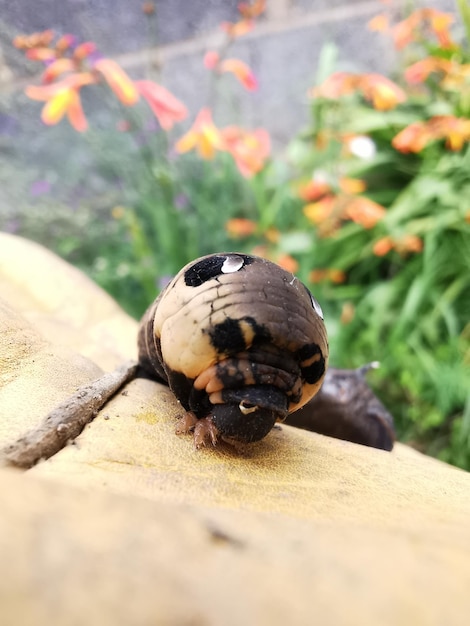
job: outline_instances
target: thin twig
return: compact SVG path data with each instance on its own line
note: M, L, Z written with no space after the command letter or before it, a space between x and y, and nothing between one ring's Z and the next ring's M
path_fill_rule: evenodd
M76 393L68 398L49 413L39 425L12 443L0 449L0 466L9 466L24 469L29 469L42 459L46 459L54 455L68 443L76 438L87 424L92 420L103 406L123 385L134 377L137 369L137 362L129 361L112 372L104 374L101 378L79 388Z

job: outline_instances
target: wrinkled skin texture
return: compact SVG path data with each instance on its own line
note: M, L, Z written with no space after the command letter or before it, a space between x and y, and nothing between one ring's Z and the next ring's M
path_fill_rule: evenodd
M287 415L305 404L318 392L325 374L328 360L328 344L320 307L303 284L291 274L269 261L249 255L223 253L200 258L183 268L146 313L142 321L139 336L139 362L146 373L167 382L186 411L190 411L200 420L209 420L223 438L247 442L261 440L272 428L276 421L284 421Z

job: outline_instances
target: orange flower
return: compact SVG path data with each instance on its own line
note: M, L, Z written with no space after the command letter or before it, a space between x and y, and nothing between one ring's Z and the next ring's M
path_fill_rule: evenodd
M351 323L354 318L355 314L355 308L352 302L345 302L343 305L340 318L340 322L343 324L347 324Z
M395 46L399 51L415 40L415 31L420 22L420 18L417 12L414 12L404 20L397 23L392 30L392 34L395 44Z
M181 121L186 118L188 113L186 107L165 88L150 80L142 80L133 82L141 96L144 97L162 128L167 131L171 129L175 123Z
M175 148L178 153L185 153L195 148L203 159L212 159L215 155L216 150L223 150L226 148L224 139L221 133L213 123L211 111L207 108L203 108L197 116L192 127L176 144Z
M52 41L54 37L54 31L50 30L34 33L30 35L20 35L14 38L13 43L14 46L19 49L28 49L38 47L47 47Z
M332 216L333 211L335 204L335 197L331 194L316 202L308 204L302 209L306 217L315 224L320 224Z
M392 238L390 236L386 236L381 238L375 242L372 249L374 254L377 256L384 256L390 252L393 249L394 245Z
M73 45L75 41L75 37L71 34L66 34L59 38L55 44L56 51L63 52L67 50Z
M310 282L315 283L319 283L325 280L329 280L334 283L339 284L345 282L346 278L346 275L344 271L334 268L329 268L325 269L315 269L310 272L309 277Z
M383 14L379 14L373 18L368 22L367 27L372 31L379 32L383 32L389 29L389 20L387 16Z
M338 269L332 268L328 270L328 277L333 283L338 284L344 283L346 279L346 275L344 271Z
M234 39L242 36L253 30L254 26L254 22L249 19L244 19L235 23L227 22L223 22L221 25L222 30L224 30L231 39Z
M451 14L445 13L432 8L423 8L415 11L406 18L394 26L392 32L396 48L401 49L418 39L420 27L428 27L433 35L435 35L441 47L446 48L451 48L454 46L449 33L449 27L454 19Z
M265 10L266 6L266 0L254 0L252 3L242 2L238 5L238 9L240 13L243 17L247 19L251 18L255 18L262 14Z
M468 85L470 77L470 64L456 64L451 66L448 73L441 82L441 86L445 89L449 89L459 91L467 85Z
M428 78L430 74L438 71L447 73L451 71L452 67L452 62L448 60L436 57L427 57L413 64L406 69L405 74L406 81L412 84L416 84L424 82Z
M276 260L277 264L285 270L294 274L298 271L299 265L296 259L294 259L291 255L287 254L283 254L278 256Z
M76 70L76 66L75 62L68 58L59 58L52 62L46 69L43 73L42 77L42 81L45 85L54 81L62 74L75 71Z
M397 251L402 252L413 252L417 253L423 251L423 242L418 236L414 235L405 235L403 238L396 242L396 247Z
M234 218L227 221L225 225L226 230L230 236L239 238L251 236L257 229L257 225L254 221L244 218Z
M228 72L234 74L236 78L240 81L245 88L249 90L255 90L258 85L257 80L252 71L247 64L240 60L236 59L228 59L220 60L219 54L215 51L209 50L204 57L204 64L207 69L214 70L220 73Z
M411 152L416 153L420 152L427 144L431 138L428 127L425 122L418 121L411 124L406 127L395 136L392 140L392 146L397 150L405 154L407 154Z
M262 169L270 152L270 138L268 132L263 129L257 129L251 132L235 126L230 126L223 129L222 133L226 150L231 153L241 174L248 178Z
M371 101L374 107L378 110L388 110L394 108L397 104L406 101L406 94L400 87L387 78L379 74L355 74L344 72L338 72L333 74L323 83L319 86L309 91L309 95L315 97L321 97L329 99L336 99L342 96L350 94L358 90L362 93L367 100Z
M459 118L450 115L448 116L436 116L425 122L416 122L406 127L392 139L392 143L393 147L402 153L419 152L432 141L440 139L445 139L447 148L454 151L460 151L466 142L470 141L470 120L466 118Z
M36 47L27 50L25 54L28 59L36 61L49 61L53 60L57 58L57 52L51 48L45 47Z
M154 14L156 10L155 7L155 3L153 2L144 2L142 5L142 11L145 15L150 16Z
M208 69L212 70L217 68L220 58L220 56L218 52L213 50L210 50L206 52L206 53L203 60L204 66Z
M264 237L271 243L278 243L280 239L281 235L280 231L273 227L269 227L264 233Z
M46 101L41 116L42 121L48 125L56 125L66 113L71 124L77 131L82 132L86 130L88 125L84 115L79 96L79 89L84 86L96 82L94 77L89 73L76 73L59 82L50 85L42 86L30 86L26 88L25 92L30 98L35 100Z
M397 239L387 236L380 239L373 245L373 253L377 256L384 256L392 250L396 250L399 254L403 255L409 253L420 253L423 249L423 241L418 236L409 234Z
M323 269L313 269L309 274L309 281L315 284L317 284L321 282L326 279L327 274L327 270Z
M460 118L450 115L448 116L436 116L428 122L433 138L444 138L446 141L446 147L453 151L458 151L462 149L465 143L470 141L470 119L464 118Z
M331 188L329 184L322 180L318 180L312 179L298 189L298 194L301 199L307 202L313 202L331 192Z
M386 211L384 207L377 203L365 197L357 197L347 204L345 208L345 216L355 222L367 229L373 228L383 217Z
M380 110L389 110L396 107L396 105L406 100L406 95L404 91L393 82L387 78L379 74L364 74L360 81L360 87L366 99L372 102L375 109Z
M453 43L450 37L449 30L450 25L454 22L454 17L450 14L439 11L428 7L425 14L428 20L431 31L435 34L440 46L444 48L449 48L453 46Z
M95 62L93 66L95 70L101 74L121 102L126 105L134 105L139 99L139 93L136 86L124 71L114 60L103 58Z
M366 185L364 181L360 179L350 178L344 177L339 180L339 186L342 192L353 195L361 193L365 191Z
M358 75L346 72L336 72L330 76L320 85L309 90L308 95L311 97L319 97L329 99L336 99L344 95L348 95L354 92L358 86Z
M219 72L228 72L233 73L246 89L251 91L256 89L258 85L257 80L252 71L247 64L240 60L236 59L225 59L219 64Z
M96 45L92 42L83 42L76 47L73 52L73 58L77 60L83 60L91 54L96 51Z

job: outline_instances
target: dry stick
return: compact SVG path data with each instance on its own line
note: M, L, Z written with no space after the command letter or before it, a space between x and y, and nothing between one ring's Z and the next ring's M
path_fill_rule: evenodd
M123 385L134 377L137 369L137 362L129 361L112 372L104 374L101 378L79 388L76 393L71 396L49 413L41 424L14 442L0 449L0 466L9 466L28 470L40 460L49 458L78 436L86 425L91 421L102 407Z

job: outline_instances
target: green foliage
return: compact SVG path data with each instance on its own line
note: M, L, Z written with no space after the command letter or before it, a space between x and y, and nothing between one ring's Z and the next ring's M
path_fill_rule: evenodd
M311 127L290 146L290 156L301 176L328 181L336 213L342 219L323 234L324 221L318 219L310 249L299 255L300 273L305 279L312 268L334 268L345 273L345 282L339 285L324 283L312 287L326 302L331 316L332 358L334 365L349 367L377 359L383 366L371 379L377 391L395 415L399 437L445 460L470 469L470 144L468 53L463 47L452 46L452 50L443 49L424 41L424 50L437 58L453 58L452 72L461 80L459 91L447 86L442 76L432 73L416 87L402 80L406 101L377 111L357 90L333 97L323 94L321 84L312 103ZM341 178L361 178L367 190L360 196L377 202L387 210L374 224L361 223L361 216L348 220L347 206L354 199L340 194ZM374 153L366 158L358 158L345 149L349 138L360 135L373 141ZM415 136L410 136L408 146L394 138L417 121L430 134L421 145ZM437 123L449 126L448 133L431 135ZM330 49L325 52L324 59L333 57ZM325 198L314 198L318 208Z

